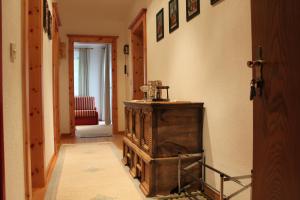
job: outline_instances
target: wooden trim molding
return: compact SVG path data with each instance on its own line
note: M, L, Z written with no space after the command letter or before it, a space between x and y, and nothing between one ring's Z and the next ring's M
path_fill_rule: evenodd
M141 18L142 16L146 15L147 11L147 10L148 9L144 8L142 9L141 9L137 16L136 16L132 22L129 26L130 31L132 28L133 30L133 28L138 22Z
M46 180L47 186L50 181L50 179L52 175L54 169L58 158L58 154L54 153L49 164L47 168L46 176Z
M209 199L214 200L220 200L220 194L209 187L205 185L204 188L204 193Z
M44 155L45 147L44 143L43 108L42 81L42 76L43 56L42 51L43 47L42 22L42 1L28 1L29 5L28 16L29 25L28 42L29 40L28 46L29 78L29 106L30 126L30 136L31 158L31 166L32 186L39 188L45 186L45 170Z
M146 84L147 82L147 27L147 22L146 17L147 9L142 9L138 14L129 27L129 28L131 32L131 53L133 76L133 94L132 98L135 99L142 99L143 97L143 93L139 90L140 86Z
M28 36L29 34L29 18L28 14L29 6L29 0L24 0L22 6L22 33L23 31L22 38L22 82L23 104L23 120L24 118L23 124L24 146L24 164L25 186L25 199L28 200L32 199L32 190L31 167L31 163L30 132L29 102L29 52L28 54L29 46Z
M104 43L112 45L112 118L113 134L118 134L118 99L117 76L117 42L118 36L106 36L84 35L68 35L69 43L68 55L69 69L69 105L70 127L70 131L73 136L75 136L75 117L74 108L75 110L74 101L75 101L74 96L74 42L91 43Z
M2 70L3 66L2 55L2 0L0 0L0 158L1 162L0 167L1 179L1 183L0 198L4 200L5 200L5 167L4 148L4 142L3 123L3 89Z
M58 9L58 3L57 2L53 2L52 4L53 12L54 12L56 17L55 18L56 21L58 26L61 26L62 25L61 20Z
M53 74L52 73L53 89L53 112L54 132L54 138L55 154L57 154L59 150L60 142L60 116L59 95L59 50L60 46L59 31L59 27L60 25L57 7L57 3L53 3L53 9L54 7L53 14L53 19L52 23L53 27L52 32L52 58L53 66L52 70Z

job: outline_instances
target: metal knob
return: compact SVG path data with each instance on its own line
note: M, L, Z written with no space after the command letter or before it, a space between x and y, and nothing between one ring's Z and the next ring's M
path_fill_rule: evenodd
M254 61L249 61L247 62L247 66L250 68L252 68L256 66L261 66L265 63L264 60L258 60Z

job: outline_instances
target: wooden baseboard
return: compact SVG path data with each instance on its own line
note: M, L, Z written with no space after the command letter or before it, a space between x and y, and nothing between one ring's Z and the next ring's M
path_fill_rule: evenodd
M220 198L220 194L216 191L209 187L210 186L205 185L204 188L204 194L211 200L219 200Z
M49 182L53 171L55 167L58 156L57 154L53 154L53 155L49 164L48 165L46 173L46 184L47 186Z
M125 135L125 131L120 131L116 134L121 135Z

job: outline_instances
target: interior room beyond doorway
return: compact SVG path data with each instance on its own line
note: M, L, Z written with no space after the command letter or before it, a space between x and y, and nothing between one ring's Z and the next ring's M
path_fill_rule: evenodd
M76 42L74 45L74 88L75 106L74 110L75 114L75 133L77 137L85 138L88 137L103 137L112 135L112 49L110 44L94 43L84 43Z

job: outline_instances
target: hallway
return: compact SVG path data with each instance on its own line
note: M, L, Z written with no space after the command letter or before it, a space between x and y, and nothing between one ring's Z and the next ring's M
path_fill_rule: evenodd
M64 200L73 199L84 200L89 199L94 200L103 199L107 200L114 199L120 199L137 200L144 199L142 194L139 189L137 183L128 173L121 163L121 150L112 142L103 140L102 142L83 143L71 144L62 144L56 166L47 189L45 200Z
M300 1L262 0L155 0L23 0L0 0L0 149L0 200L131 200L148 199L144 196L174 199L173 193L185 195L200 195L202 191L209 199L258 200L300 200L300 144L300 77L299 58L300 48L300 20ZM100 119L106 122L106 127L97 126ZM97 88L94 94L86 86ZM81 47L81 51L76 56L75 49ZM83 88L89 92L76 93ZM92 81L96 76L103 81ZM80 87L73 84L83 82ZM94 47L95 58L91 56ZM161 197L165 194L173 196ZM84 70L83 76L78 75Z
M123 135L115 135L112 137L85 138L65 136L62 137L62 143L55 166L52 173L51 179L45 189L38 190L34 192L33 200L39 200L44 198L46 200L128 200L150 200L155 198L146 198L139 188L139 181L133 178L128 172L129 169L123 165L121 161L122 157L122 145ZM205 200L205 198L201 196L193 198L197 200ZM187 198L178 198L176 199L183 200Z

